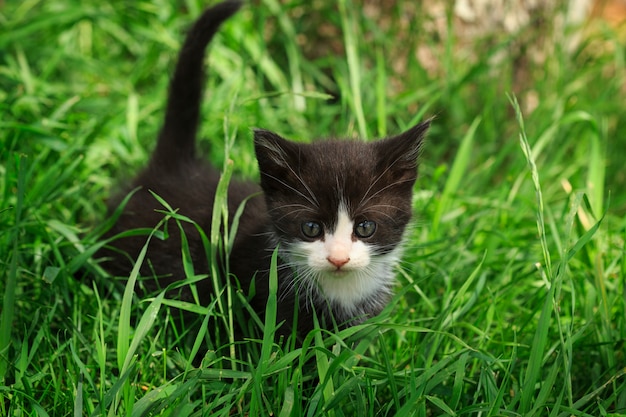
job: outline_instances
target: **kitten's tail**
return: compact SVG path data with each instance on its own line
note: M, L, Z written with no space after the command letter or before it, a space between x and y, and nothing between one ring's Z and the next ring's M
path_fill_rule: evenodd
M195 140L199 119L204 78L203 64L205 48L212 39L221 24L236 12L241 6L241 0L227 0L204 11L189 31L180 52L174 74L170 82L168 98L164 124L160 132L156 148L152 156L151 163L162 168L173 168L193 158L195 154Z

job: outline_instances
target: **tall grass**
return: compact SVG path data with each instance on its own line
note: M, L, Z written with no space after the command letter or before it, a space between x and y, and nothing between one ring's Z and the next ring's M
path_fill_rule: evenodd
M243 341L232 330L248 308L246 296L235 288L215 286L215 301L208 306L173 299L162 293L140 300L132 292L137 267L125 284L108 276L92 258L111 219L104 219L106 197L146 161L159 127L167 83L185 28L205 6L199 2L132 2L53 1L8 2L0 7L0 200L0 415L193 415L366 416L487 415L614 416L626 414L626 325L625 292L626 186L623 94L626 83L623 44L610 28L588 33L574 49L564 48L561 35L548 26L519 34L472 40L432 32L437 23L418 2L398 2L375 13L353 0L328 3L260 1L228 22L211 47L209 71L200 146L215 166L223 167L223 187L232 177L257 178L250 127L265 127L302 142L325 136L382 136L395 133L430 115L436 116L424 151L414 201L414 219L398 274L396 297L377 319L336 333L316 328L298 346L291 336L276 340L274 316L281 303L272 295L263 321L253 314ZM231 231L202 235L210 260L228 253L236 228L236 217ZM217 279L215 271L195 271L184 242L182 254L189 287L201 279ZM167 227L179 227L188 220L162 200ZM226 224L224 187L215 203L213 225ZM542 45L548 59L524 59L530 45ZM164 238L166 230L140 231L148 239ZM447 10L444 30L456 29L452 9Z

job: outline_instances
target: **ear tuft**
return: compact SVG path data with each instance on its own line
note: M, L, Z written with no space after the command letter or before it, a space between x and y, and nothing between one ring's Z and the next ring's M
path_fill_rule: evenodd
M287 141L279 135L271 131L260 129L254 129L254 142L256 157L261 170L269 164L285 167L288 165L287 160L287 154L285 150L285 144L289 142Z

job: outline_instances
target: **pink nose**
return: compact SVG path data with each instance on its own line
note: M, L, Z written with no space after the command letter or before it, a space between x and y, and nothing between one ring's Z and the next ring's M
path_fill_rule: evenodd
M338 269L345 265L346 264L350 261L350 258L335 258L330 256L328 257L327 258L328 262L335 266Z

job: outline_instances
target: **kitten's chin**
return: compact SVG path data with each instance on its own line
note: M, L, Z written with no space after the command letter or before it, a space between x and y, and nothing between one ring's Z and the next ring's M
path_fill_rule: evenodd
M364 304L372 305L379 304L376 300L386 300L391 293L394 280L393 266L397 263L399 248L383 255L371 256L368 248L363 244L356 247L363 246L362 251L352 251L350 262L338 268L330 264L326 259L326 253L317 250L319 245L308 243L292 247L287 258L299 277L308 289L303 296L315 298L319 301L324 300L339 308L345 315L358 314Z
M323 294L320 295L335 305L340 307L347 312L357 309L364 303L369 303L372 299L384 298L389 294L394 281L393 268L393 264L389 258L389 262L383 261L383 262L371 264L366 268L343 268L332 270L319 271L316 275L316 285Z
M341 268L343 269L335 269L322 272L326 275L331 278L340 278L345 277L348 275L356 273L346 268Z
M320 279L325 279L334 280L341 279L358 280L359 271L351 268L342 268L338 269L337 268L333 269L329 269L318 271L318 275L324 278Z

